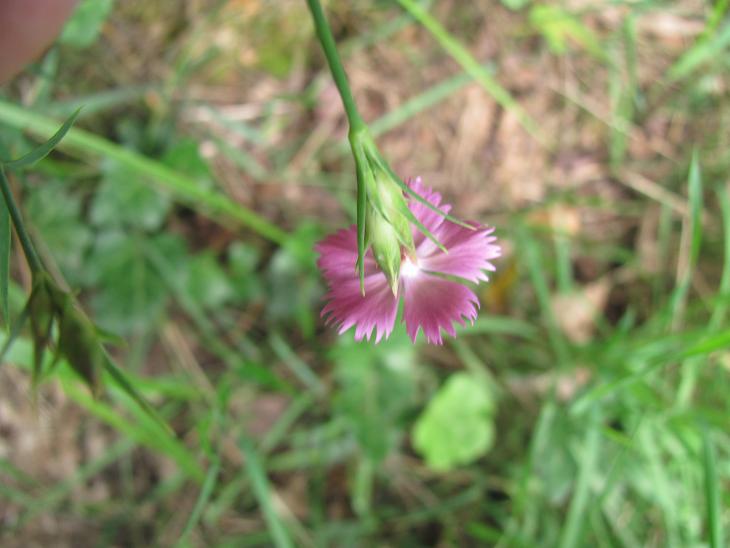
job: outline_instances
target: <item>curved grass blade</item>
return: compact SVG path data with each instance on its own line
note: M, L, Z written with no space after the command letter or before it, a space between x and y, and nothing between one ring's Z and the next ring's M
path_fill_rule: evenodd
M294 547L287 530L274 504L271 487L264 468L258 454L249 440L245 438L240 438L239 445L245 457L245 465L254 493L265 519L271 534L274 545L278 548L290 548Z
M398 0L399 4L427 30L431 33L441 46L461 67L477 81L494 100L506 110L514 114L525 130L542 145L545 145L544 139L540 133L538 125L508 91L499 84L492 76L455 37L451 34L433 17L425 10L423 6L411 0Z
M161 163L118 145L90 132L76 128L71 128L60 146L65 149L86 155L100 156L114 160L140 175L147 177L172 193L174 198L205 214L214 221L223 224L225 220L234 221L247 227L273 242L280 245L287 241L287 233L275 224L251 210L235 202L225 195L202 187L194 180L171 169ZM7 102L0 100L0 122L42 136L50 134L55 127L55 121L45 116L27 110Z
M194 528L198 523L202 515L203 511L208 503L216 486L221 467L220 459L216 458L209 467L198 498L187 521L177 545L180 546L189 546L189 536Z
M151 418L171 436L174 436L174 432L165 419L161 417L152 405L138 392L127 378L123 371L117 366L104 349L104 369L109 374L120 389L130 398Z
M49 154L60 142L66 135L73 125L81 110L79 107L47 141L21 157L15 160L4 162L4 166L9 169L18 169L31 166Z
M709 534L709 543L712 548L720 548L724 546L722 524L722 508L720 500L720 495L718 487L721 483L716 469L714 448L707 428L704 428L702 433L703 451L703 464L705 495L707 510L707 527Z

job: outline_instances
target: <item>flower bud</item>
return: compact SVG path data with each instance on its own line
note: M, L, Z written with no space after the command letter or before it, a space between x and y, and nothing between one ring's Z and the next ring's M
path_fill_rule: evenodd
M401 249L405 247L410 255L414 248L413 240L409 221L404 212L407 211L407 204L402 191L390 178L387 174L376 168L368 193L368 203L366 213L366 233L368 243L372 245L374 258L386 276L393 293L397 295L402 254Z

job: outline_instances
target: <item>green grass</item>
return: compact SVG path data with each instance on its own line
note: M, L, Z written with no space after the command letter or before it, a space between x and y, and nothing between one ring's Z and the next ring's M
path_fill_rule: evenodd
M96 397L63 359L34 393L29 389L32 366L30 333L22 329L0 368L0 541L34 544L48 530L58 543L200 546L350 546L649 547L725 546L729 519L730 454L728 349L730 345L730 197L728 191L730 104L723 88L730 45L725 0L700 13L690 2L673 9L654 1L616 7L605 1L577 11L512 1L482 3L393 1L326 5L360 106L383 153L403 177L420 173L455 206L451 213L494 224L506 251L488 285L479 286L480 318L441 348L412 345L401 326L381 345L352 342L351 331L339 337L319 319L323 289L312 244L354 217L354 175L339 110L303 2L292 1L284 11L227 2L174 20L161 4L118 3L96 41L88 47L62 43L0 95L0 159L20 158L56 133L63 119L82 106L78 119L53 152L41 146L35 166L7 171L42 259L109 336L108 349L132 386L157 412L153 417L107 372L104 392ZM494 444L449 470L431 469L412 433L431 403L441 401L451 376L465 373L488 389L483 407L447 401L462 422L432 426L441 436L494 430ZM12 241L0 305L14 321L21 316L28 289L27 269ZM153 28L164 33L144 51L121 48L116 32L135 42Z

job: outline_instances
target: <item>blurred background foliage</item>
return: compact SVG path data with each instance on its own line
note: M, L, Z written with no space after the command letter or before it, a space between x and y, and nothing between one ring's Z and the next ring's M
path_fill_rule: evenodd
M31 343L21 337L0 372L0 540L4 546L180 545L185 546L723 546L729 517L730 456L727 307L730 302L729 92L730 28L726 0L704 1L361 0L326 4L360 108L396 169L403 177L420 175L451 202L457 215L496 225L506 252L491 283L480 287L481 317L443 347L413 346L399 326L389 342L373 345L338 336L318 319L323 289L312 245L324 234L353 222L355 173L346 146L346 123L302 0L81 1L59 40L39 62L0 91L0 158L17 157L48 137L80 105L80 120L52 155L11 179L46 265L74 291L97 324L126 341L109 346L114 357L172 427L167 431L112 382L97 400L63 363L34 396L30 389ZM14 251L10 297L11 317L17 317L29 290L29 271Z

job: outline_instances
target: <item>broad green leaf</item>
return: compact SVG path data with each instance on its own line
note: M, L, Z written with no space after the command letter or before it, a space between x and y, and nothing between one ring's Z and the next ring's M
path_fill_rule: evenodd
M414 446L424 457L429 467L438 471L448 471L458 466L470 463L488 452L494 441L494 426L493 422L494 402L488 388L476 377L467 373L458 373L451 376L433 398L415 424L413 435Z
M230 247L228 251L228 264L230 272L230 281L233 285L234 291L238 300L246 302L261 296L263 288L260 278L255 271L259 261L260 255L258 251L252 246L239 242L235 242Z
M27 214L27 220L33 228L35 233L40 236L35 243L42 251L50 254L72 286L76 286L83 278L85 266L84 259L93 238L91 229L83 219L82 204L80 194L71 191L67 183L51 181L29 192L25 204Z
M18 169L30 166L47 156L59 143L71 128L81 109L77 109L47 141L21 157L15 160L4 162L4 167L8 169Z
M168 297L168 288L175 285L162 280L149 255L148 249L164 255L175 267L175 275L185 276L186 263L184 243L176 236L166 235L147 237L126 234L119 231L110 231L99 236L87 264L88 275L86 282L96 290L92 300L95 317L101 327L122 334L137 330L151 329L162 316Z
M77 6L71 18L67 23L59 39L62 44L80 48L84 48L93 44L100 33L102 26L113 8L114 0L81 0Z
M194 257L190 263L187 275L186 291L189 296L205 308L215 308L221 306L233 296L234 291L229 279L213 253L205 252Z
M195 140L190 138L185 138L178 141L169 147L161 159L162 163L180 173L185 173L188 177L200 181L207 189L212 186L210 166L201 155L199 143Z
M318 275L314 268L316 261L316 255L312 248L320 236L319 226L303 223L287 241L285 246L276 251L269 264L266 279L268 285L267 292L268 301L267 308L268 318L273 321L295 320L304 334L308 336L314 333L315 321L314 308L321 295Z
M125 226L151 231L160 228L166 217L170 207L170 198L165 194L160 192L132 170L116 162L107 162L104 168L104 179L96 193L91 209L91 221L98 226Z
M335 376L340 387L335 400L335 407L338 414L346 420L364 453L374 462L382 461L391 451L404 428L402 421L404 412L413 404L416 393L415 356L414 347L400 329L388 340L376 345L365 342L355 342L351 339L343 337L332 351L332 357L336 363Z

